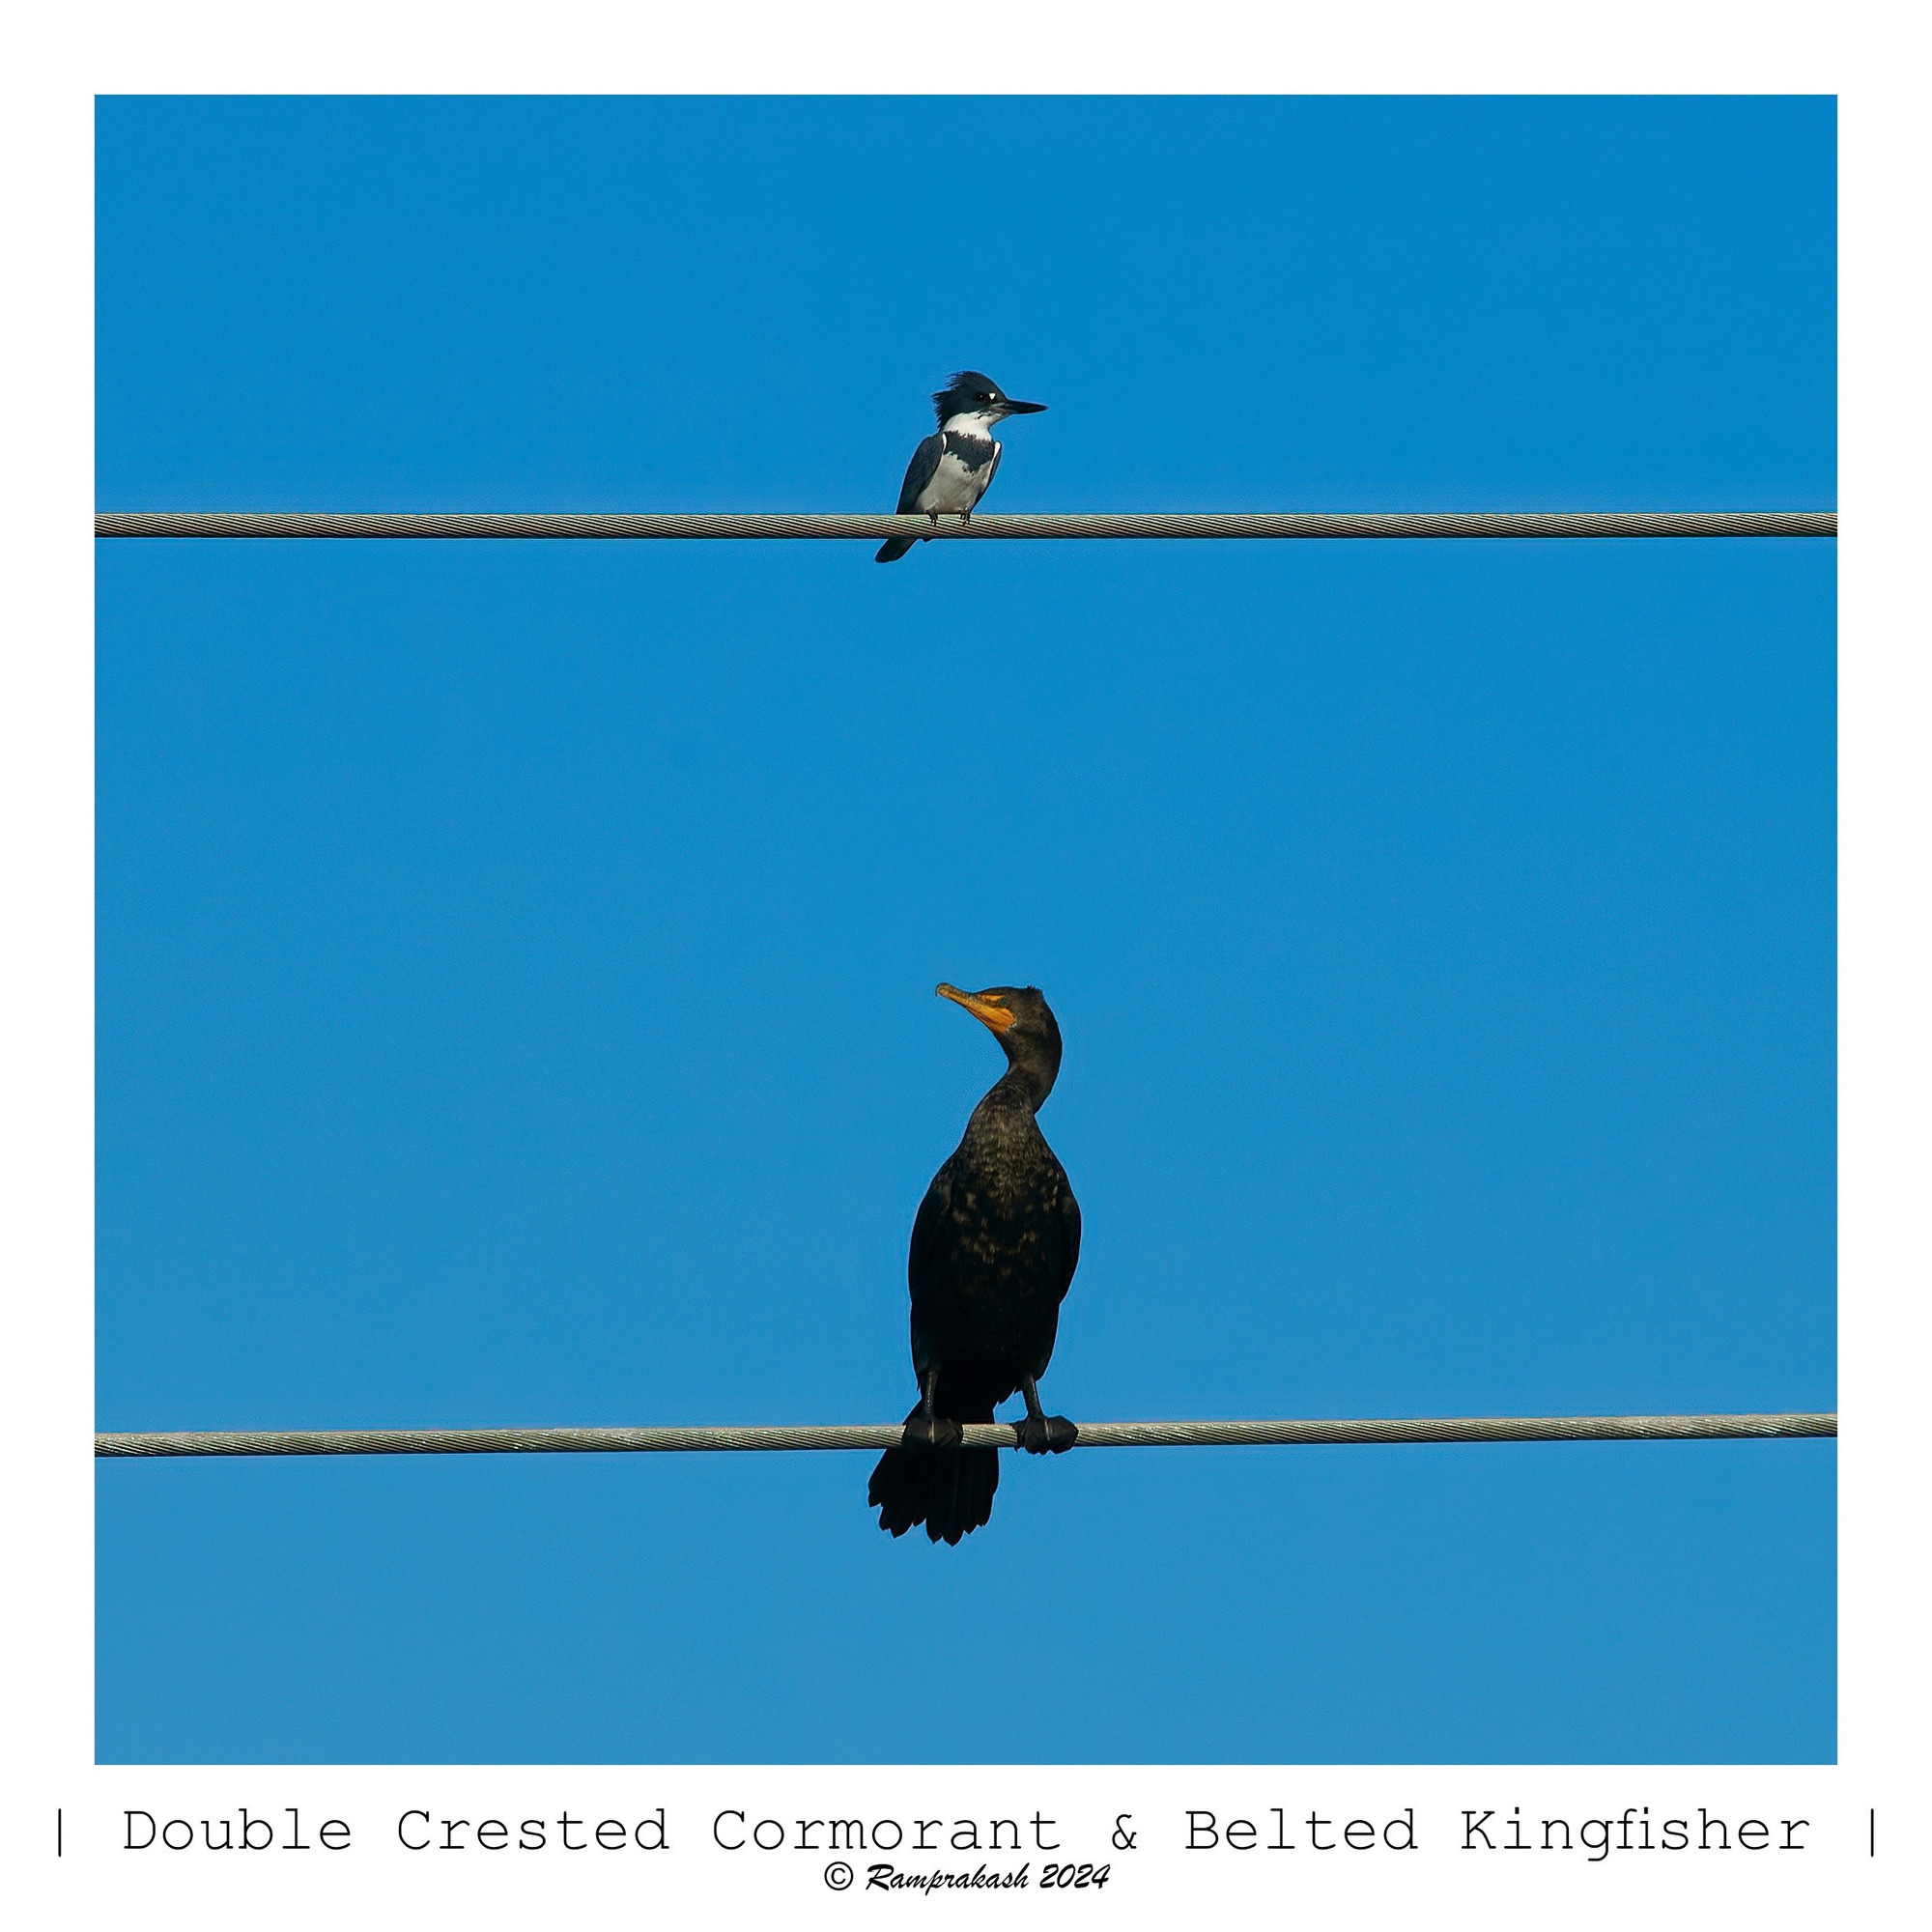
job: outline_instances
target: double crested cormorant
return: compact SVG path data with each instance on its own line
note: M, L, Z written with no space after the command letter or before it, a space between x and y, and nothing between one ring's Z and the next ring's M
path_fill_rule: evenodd
M1037 988L992 987L973 994L942 982L936 992L965 1008L992 1031L1007 1054L1009 1069L974 1109L959 1146L934 1177L915 1217L909 1255L912 1356L923 1396L907 1419L902 1443L883 1456L870 1478L868 1500L880 1509L880 1526L895 1537L922 1521L931 1541L952 1544L988 1520L998 1478L998 1449L961 1446L961 1423L991 1423L996 1405L1020 1389L1028 1413L1016 1429L1018 1446L1037 1454L1065 1451L1078 1438L1073 1423L1042 1412L1036 1384L1052 1356L1060 1307L1077 1266L1081 1214L1065 1172L1035 1121L1058 1075L1063 1044L1054 1015Z

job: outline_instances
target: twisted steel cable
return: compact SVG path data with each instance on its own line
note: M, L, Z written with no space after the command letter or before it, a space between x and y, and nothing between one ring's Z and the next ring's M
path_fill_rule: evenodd
M97 1435L97 1458L885 1449L901 1441L902 1424L128 1433ZM1836 1436L1836 1415L1809 1412L1366 1420L1165 1421L1080 1424L1077 1447L1176 1447L1707 1439ZM1017 1447L1015 1424L965 1425L964 1441L974 1447Z
M230 538L876 539L903 535L941 539L1160 538L1377 538L1835 537L1837 517L1833 511L1773 512L1446 513L1404 514L1309 513L1238 513L987 515L931 523L923 516L776 514L567 514L112 512L96 515L97 538Z

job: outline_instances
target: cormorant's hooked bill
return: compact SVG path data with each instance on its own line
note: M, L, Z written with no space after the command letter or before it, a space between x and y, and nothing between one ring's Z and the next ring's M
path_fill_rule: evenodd
M1013 400L983 373L969 370L956 373L932 399L939 429L917 446L907 470L896 508L896 514L924 514L935 526L941 514L956 514L966 522L994 478L1004 446L992 438L993 427L1009 416L1044 412L1046 405ZM876 562L892 562L907 554L914 539L895 537L888 539L875 555Z
M997 1034L1006 1032L1017 1023L1017 1016L998 996L997 989L984 995L968 993L947 982L941 982L935 989L936 995L954 1002L979 1018Z
M998 1478L998 1449L963 1446L961 1424L992 1422L995 1406L1018 1390L1025 1397L1026 1418L1015 1426L1016 1445L1037 1455L1072 1447L1079 1432L1065 1417L1045 1415L1036 1387L1053 1353L1059 1311L1078 1264L1081 1215L1065 1175L1035 1119L1056 1082L1063 1052L1058 1022L1037 987L995 986L972 993L943 981L935 991L972 1013L995 1035L1008 1059L1008 1070L976 1106L958 1148L934 1176L915 1218L908 1260L912 1357L921 1391L898 1445L880 1458L867 1490L883 1527L895 1537L923 1522L931 1541L952 1545L988 1520Z

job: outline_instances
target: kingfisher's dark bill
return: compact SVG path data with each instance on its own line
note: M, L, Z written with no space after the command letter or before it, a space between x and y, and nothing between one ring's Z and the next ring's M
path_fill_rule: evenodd
M972 993L943 981L936 992L965 1009L993 1032L1008 1059L1008 1070L976 1106L958 1147L934 1177L915 1217L908 1259L912 1359L921 1391L898 1446L884 1454L872 1474L867 1496L894 1537L923 1522L931 1541L952 1545L988 1520L999 1477L999 1449L963 1444L962 1424L992 1422L996 1405L1020 1391L1027 1414L1015 1427L1015 1445L1036 1454L1065 1451L1078 1440L1074 1424L1043 1412L1036 1385L1052 1356L1060 1309L1078 1263L1081 1215L1064 1170L1037 1127L1036 1115L1055 1084L1063 1054L1059 1024L1037 987L995 986Z

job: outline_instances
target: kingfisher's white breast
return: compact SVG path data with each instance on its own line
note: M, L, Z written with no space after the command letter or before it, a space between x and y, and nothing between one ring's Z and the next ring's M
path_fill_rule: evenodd
M973 510L984 493L999 460L1001 445L990 439L990 422L978 415L960 415L948 420L943 434L984 447L982 461L969 462L949 446L943 450L934 473L917 497L916 506L921 513L960 514ZM980 458L980 448L968 446L968 456Z

